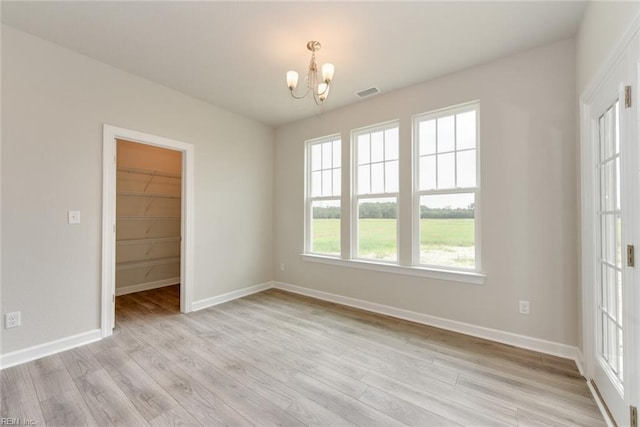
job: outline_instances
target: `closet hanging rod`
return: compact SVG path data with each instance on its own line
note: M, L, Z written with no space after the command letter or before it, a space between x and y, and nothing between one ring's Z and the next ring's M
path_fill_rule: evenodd
M164 177L181 179L181 174L151 170L135 168L122 167L118 167L116 171L121 172L139 174L146 175Z

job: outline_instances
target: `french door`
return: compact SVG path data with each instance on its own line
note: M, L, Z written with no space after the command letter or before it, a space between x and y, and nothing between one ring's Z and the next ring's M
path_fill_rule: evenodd
M640 211L637 204L640 199L640 178L638 142L637 89L637 39L633 40L625 53L620 57L583 107L583 129L589 137L583 143L591 154L583 158L583 174L592 178L583 189L583 197L591 201L583 215L590 230L583 229L583 237L586 241L587 253L583 258L583 272L587 272L585 279L587 321L585 325L585 352L588 378L607 407L610 415L620 427L632 424L632 412L636 405L638 389L636 370L638 363L635 333L640 332L636 314L638 293L634 292L640 268L640 257L636 266L635 247L639 249Z

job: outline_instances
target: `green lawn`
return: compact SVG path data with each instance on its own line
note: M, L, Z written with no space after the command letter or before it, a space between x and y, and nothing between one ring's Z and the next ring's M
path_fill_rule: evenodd
M461 266L473 266L474 226L474 219L421 219L421 252L422 262L444 265ZM359 252L360 256L388 260L396 260L396 219L361 219L359 232L360 240ZM339 219L314 219L313 236L314 253L340 254Z

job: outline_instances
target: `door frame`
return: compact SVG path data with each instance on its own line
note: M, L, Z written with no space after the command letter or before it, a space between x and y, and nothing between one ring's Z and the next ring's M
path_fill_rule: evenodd
M591 107L621 61L627 59L632 88L632 103L635 113L626 130L631 140L637 143L640 105L640 44L640 14L634 20L600 68L598 73L580 97L581 193L581 219L582 329L583 371L589 386L600 406L603 402L597 391L593 388L595 345L594 341L596 324L594 316L596 303L595 292L596 268L592 261L596 256L597 243L596 212L597 201L594 196L597 183L595 168L597 157L596 133L591 120ZM627 313L625 320L626 337L630 338L625 343L625 360L635 361L627 371L628 379L625 389L625 404L640 406L640 380L638 359L640 355L640 340L636 336L640 331L640 320L631 313ZM636 170L631 178L633 182L624 194L632 206L632 211L640 213L640 180ZM640 292L630 286L624 289L633 313L640 311ZM631 225L631 235L625 234L632 240L621 243L633 243L640 252L640 220ZM632 276L636 288L640 283L640 256L636 255L636 264ZM609 425L613 425L606 410L600 407ZM636 149L635 160L640 166L640 159Z
M101 315L101 334L103 338L112 335L115 319L115 265L116 235L115 231L116 217L116 153L117 139L122 139L134 142L183 152L182 159L181 239L180 306L181 313L192 312L194 280L194 189L194 145L179 141L110 125L104 123L103 130L103 184L102 235L102 292Z

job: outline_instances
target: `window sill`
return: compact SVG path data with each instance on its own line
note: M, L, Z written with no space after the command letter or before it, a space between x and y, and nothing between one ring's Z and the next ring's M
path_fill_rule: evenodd
M346 260L326 256L307 254L302 254L303 261L306 261L345 267L363 269L382 272L437 279L462 283L482 285L486 276L480 273L449 270L434 269L410 266L404 266L372 262L360 260Z

